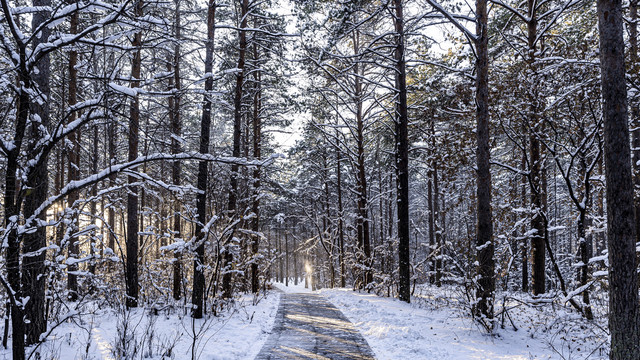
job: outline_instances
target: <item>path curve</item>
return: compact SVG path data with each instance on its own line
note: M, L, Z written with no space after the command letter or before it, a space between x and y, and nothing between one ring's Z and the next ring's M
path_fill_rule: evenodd
M332 304L320 295L314 294L282 294L273 330L255 360L296 359L314 359L325 360L329 359L372 360L376 358L370 347L351 322Z

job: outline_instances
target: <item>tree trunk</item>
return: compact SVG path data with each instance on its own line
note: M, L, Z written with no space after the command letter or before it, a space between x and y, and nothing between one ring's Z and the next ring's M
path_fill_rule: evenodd
M521 277L522 275L522 291L526 293L529 291L529 273L528 269L529 261L529 256L528 237L524 235L526 232L526 226L522 226L523 229L522 234L521 248L522 270ZM522 208L526 208L527 202L527 194L526 190L527 186L527 180L525 176L523 176L521 191L521 198ZM526 171L526 156L523 152L521 162L521 169L523 172Z
M239 32L239 50L235 92L234 99L234 120L233 143L233 157L240 157L241 149L242 106L245 60L246 49L247 45L246 36L246 30L244 30L247 26L248 0L239 0L241 3L241 12L240 16L241 22ZM230 236L225 247L224 258L223 293L223 298L230 298L232 295L232 277L233 255L230 249L232 238ZM239 165L233 164L231 168L229 200L228 205L228 216L234 219L237 215L238 181L238 175Z
M385 216L384 212L385 206L385 201L387 201L389 196L388 194L384 194L385 183L384 182L383 171L380 167L381 163L377 162L379 168L378 173L378 189L379 193L378 197L379 217L379 230L380 248L379 246L380 251L377 256L373 257L379 257L380 261L380 271L382 274L391 275L390 272L387 272L387 255L388 255L384 249L385 243ZM377 148L377 153L379 150Z
M172 88L173 94L169 99L171 130L173 135L171 145L171 150L172 154L178 154L181 150L178 139L181 135L180 99L181 85L180 67L181 59L180 47L181 35L180 0L175 0L174 33L176 43L174 49L172 62L173 68ZM181 253L175 250L173 265L173 298L178 301L181 297L182 270L181 261ZM180 202L174 202L173 229L173 233L174 241L182 241L181 212ZM181 161L172 161L172 183L178 187L181 183Z
M24 344L25 325L23 307L18 303L22 301L23 294L21 280L20 257L20 250L21 246L17 231L21 205L18 199L17 187L19 182L18 176L19 158L22 148L30 106L30 100L29 95L32 90L32 81L30 75L23 65L19 68L16 84L18 84L17 105L14 136L13 140L14 148L8 152L6 158L4 206L4 213L7 244L6 260L8 285L11 289L9 297L11 301L12 353L14 360L25 360ZM26 64L26 47L22 44L19 48L19 56L21 64Z
M297 286L299 281L298 254L296 241L296 237L294 235L293 240L292 248L293 256L293 264L294 268L293 272L294 276L294 285ZM297 232L295 225L293 229L294 233L298 233Z
M256 167L253 172L253 181L254 197L252 210L254 214L253 225L253 231L252 254L253 258L251 264L251 288L253 293L258 293L259 289L258 256L260 235L258 235L260 222L260 188L261 184L260 179L260 168ZM262 104L261 81L261 71L254 69L255 92L254 96L253 123L253 156L254 160L261 160L261 108ZM253 44L254 60L259 70L258 53L257 44Z
M277 243L277 253L279 269L278 274L279 282L282 283L284 282L284 262L282 256L282 238L281 233L277 231L276 233ZM283 228L279 228L280 231Z
M341 165L341 152L339 146L340 145L336 145L336 168L337 178L336 183L338 200L338 230L339 252L340 274L340 286L344 288L346 285L346 280L344 250L344 235L343 212L342 194ZM336 133L338 132L336 129Z
M116 220L116 211L117 213L116 205L113 198L110 198L110 204L108 217L107 221L109 229L108 234L108 247L115 255L115 242L116 238L115 234L117 225ZM110 165L117 160L116 145L116 124L109 122L107 131L108 133L108 146L109 158L106 162ZM109 186L111 187L116 186L116 174L114 174L109 177ZM111 270L111 264L107 267ZM109 105L107 101L107 105Z
M588 244L586 240L586 232L585 228L586 224L586 209L580 209L578 223L578 235L580 259L582 264L579 270L579 278L581 286L586 286L589 279L589 274L588 267L589 259ZM583 297L583 302L584 304L582 309L585 317L589 320L593 320L593 316L591 308L588 289L584 288L582 293Z
M93 124L93 146L92 153L93 157L91 167L92 174L98 174L99 145L99 138L98 125ZM93 278L95 274L96 270L97 257L95 253L97 231L101 231L98 229L96 230L92 230L90 234L90 243L89 241L91 259L89 265L89 271ZM91 187L91 197L93 198L90 205L90 211L92 215L91 220L91 224L95 226L96 225L97 207L97 184Z
M356 196L357 207L356 230L358 248L356 257L361 270L362 276L357 283L359 288L363 288L372 281L372 276L370 268L370 258L371 254L370 245L370 237L368 213L367 184L365 160L364 137L363 100L362 102L362 85L361 78L364 73L364 69L359 62L356 61L353 66L354 78L354 97L356 112L356 131L355 138L357 150L356 169ZM355 30L352 40L353 51L354 55L358 55L360 51L360 36L359 31Z
M488 85L488 65L487 0L476 0L476 33L477 37L476 44L477 59L476 64L476 90L477 152L476 156L477 166L477 237L476 241L478 262L478 274L477 303L475 309L475 315L489 319L493 319L493 294L495 289L493 229L491 203L491 185L490 162L489 133L489 117L488 104L489 100Z
M433 166L433 176L434 190L433 205L434 219L435 241L436 250L435 267L435 280L436 286L441 287L442 271L442 250L443 246L442 241L442 231L441 224L439 220L440 214L439 201L440 203L437 162L434 157Z
M24 235L22 279L22 286L25 297L29 297L29 301L24 306L24 315L29 322L26 327L27 345L36 343L40 341L40 335L45 332L47 326L45 316L45 291L47 277L45 267L46 251L41 251L47 244L46 228L38 226L35 232ZM24 214L25 218L31 217L42 203L47 199L49 182L48 177L48 163L49 151L45 151L40 154L40 160L27 175L27 189L24 205ZM39 99L31 102L32 113L40 117L40 125L46 128L49 126L50 64L49 55L45 55L36 65L37 70L33 75L34 84L37 88ZM36 149L37 143L43 139L45 135L37 124L32 123L31 128L30 149ZM50 18L50 12L47 10L34 13L31 26L36 27ZM50 28L44 28L39 36L34 38L34 47L47 42L50 34ZM48 8L51 4L51 0L34 0L33 5ZM38 219L44 221L46 213L39 214Z
M409 198L408 149L408 124L406 78L405 56L403 7L402 0L394 0L395 14L395 29L396 35L395 63L396 73L395 82L398 99L396 103L395 124L396 150L397 192L399 254L399 299L406 302L410 303L410 253Z
M13 299L10 295L11 303L12 351L13 360L25 360L25 332L24 309L17 301L22 301L23 292L22 291L20 271L20 243L17 232L19 211L19 206L16 193L18 160L17 160L24 134L29 102L27 90L29 85L27 81L28 77L22 77L24 84L19 93L17 113L16 130L13 142L21 145L16 146L16 150L10 152L7 157L7 165L5 177L5 194L4 198L5 210L5 228L8 229L6 261L8 282L13 294Z
M330 288L334 288L335 284L334 243L334 237L331 235L329 230L330 226L331 213L330 204L330 195L329 184L330 180L329 171L328 156L327 152L323 152L322 155L323 165L322 163L324 190L324 199L323 203L324 209L324 214L322 224L322 233L320 239L323 242L322 245L327 254L330 282ZM329 247L326 246L328 242Z
M531 199L533 210L533 215L531 221L531 228L536 231L531 237L532 256L533 260L532 273L532 285L533 295L545 294L545 246L544 237L545 231L544 199L545 195L543 184L543 177L541 151L541 147L538 135L540 130L538 112L538 99L536 55L537 23L535 0L528 0L528 12L530 19L527 24L528 28L528 54L527 65L530 72L530 79L531 85L528 91L529 105L527 119L530 131L529 135L530 157L530 171Z
M640 111L637 103L630 105L631 111L631 122L633 130L632 135L632 160L634 175L634 179L635 195L634 193L635 204L636 242L640 242L640 152ZM638 0L631 0L629 6L629 21L628 25L629 33L629 41L630 47L629 52L630 70L630 74L637 80L639 70L638 57L638 22Z
M608 257L610 266L609 275L609 328L611 336L610 360L640 359L640 348L638 340L638 290L636 270L635 241L635 222L627 106L627 94L625 74L622 5L620 0L598 0L597 6L600 41L600 57L604 128L605 165L607 212Z
M436 247L435 238L435 222L434 217L433 194L433 178L432 174L433 170L431 169L429 172L427 182L427 192L428 210L429 214L428 218L429 228L428 234L429 244L429 256L433 258L429 261L430 267L429 283L435 284L435 274L434 274L436 267L435 260L433 256Z
M74 148L68 153L69 160L68 169L69 181L76 181L80 179L80 154L79 156L81 135L79 130L69 135L69 140ZM76 51L72 48L69 53L69 61L68 65L69 69L68 100L69 107L75 106L77 102L77 91L78 85L76 68L78 55ZM75 302L78 298L78 283L77 276L78 266L74 263L70 263L67 269L68 275L67 280L68 292L67 299ZM69 238L68 253L69 258L74 259L78 257L79 253L79 248L78 246L79 238ZM70 20L70 30L71 34L76 34L78 25L78 13L74 12ZM68 198L69 207L74 208L77 206L76 202L79 198L79 192L73 192ZM77 217L73 220L71 233L77 233L79 225L79 211ZM72 111L69 118L70 123L76 120L78 115L76 111Z
M126 248L127 252L126 265L126 284L127 294L126 305L130 308L134 308L138 306L138 236L139 229L138 206L138 186L133 185L138 180L133 176L128 176L127 215L127 229ZM139 134L140 106L139 97L136 93L131 102L128 135L128 160L133 162L138 156ZM132 45L135 50L132 62L131 77L131 88L138 88L140 84L141 70L141 59L142 33L140 29L135 33ZM143 0L137 0L135 7L135 17L143 17Z
M593 320L593 315L590 303L589 291L586 287L590 278L589 263L592 253L592 236L587 236L586 231L590 224L590 220L587 214L588 209L591 205L591 196L590 171L586 162L585 154L580 154L580 165L578 172L579 178L583 180L583 194L582 198L585 203L580 203L574 199L574 202L579 211L578 224L578 236L580 260L582 265L578 270L578 277L580 282L580 286L585 287L582 291L583 303L582 311L585 317L589 320Z
M288 234L288 230L285 225L284 233L285 239L285 285L288 286L289 280L289 247Z
M204 300L205 276L204 277L205 246L206 234L202 234L203 224L206 220L206 198L208 166L207 161L200 161L198 171L197 187L199 191L196 202L198 217L195 228L196 240L196 252L194 261L192 302L193 306L192 316L195 318L202 318L203 314ZM203 102L203 108L201 122L200 145L200 153L205 154L209 152L211 117L211 112L212 104L210 95L213 88L213 80L211 76L213 68L214 39L215 31L215 16L216 4L215 0L209 0L208 4L207 27L207 36L205 62L205 73L207 76L205 83L205 92Z

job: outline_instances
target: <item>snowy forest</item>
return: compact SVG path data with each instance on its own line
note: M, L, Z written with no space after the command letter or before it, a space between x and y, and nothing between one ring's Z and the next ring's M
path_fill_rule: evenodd
M340 0L0 0L0 295L1 359L640 359L640 326L637 253L640 240L640 62L638 51L638 0Z

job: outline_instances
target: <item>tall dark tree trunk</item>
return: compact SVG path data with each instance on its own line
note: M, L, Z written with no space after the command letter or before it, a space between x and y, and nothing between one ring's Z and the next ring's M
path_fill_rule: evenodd
M296 241L296 237L294 235L293 239L292 248L293 258L293 262L294 270L293 268L294 281L294 285L297 286L299 281L298 254ZM296 233L297 233L296 225L292 230Z
M284 262L285 260L284 267L284 282L285 286L289 286L289 229L287 229L286 223L285 221L284 234Z
M5 213L5 229L7 229L7 247L6 260L8 284L12 290L8 292L11 303L12 354L13 360L25 360L25 333L24 310L20 304L23 296L20 268L20 250L21 246L17 231L20 206L16 190L18 182L17 174L18 164L18 156L23 143L27 120L29 113L29 95L31 80L28 73L21 72L18 82L23 84L19 91L14 139L15 149L7 154L7 163L5 177L5 193L4 197ZM20 54L24 60L24 50Z
M438 165L436 157L436 148L437 150L435 127L435 119L433 119L430 124L431 144L432 153L430 182L432 179L433 185L433 195L429 194L431 204L430 205L431 211L430 209L432 219L430 219L432 230L430 230L430 241L435 240L432 246L435 252L432 262L435 273L435 284L439 287L441 286L442 268L442 233L441 222L439 221L440 211L439 205L440 201L439 191L438 170ZM429 190L431 187L431 182L429 184Z
M76 181L80 179L80 157L79 153L80 147L81 135L80 130L69 135L69 140L73 148L68 153L69 160L68 167L68 175L70 181ZM68 95L68 103L70 107L75 106L77 102L77 95L78 85L76 64L77 66L78 55L75 49L69 50L69 60L68 64L69 72ZM77 275L78 267L76 263L70 263L67 268L68 272L67 282L68 292L67 298L71 301L76 301L78 298L78 282ZM79 254L78 238L69 238L68 251L69 258L77 258ZM70 20L70 30L71 34L76 34L78 29L78 13L74 12ZM74 208L76 202L79 198L79 193L75 192L68 196L69 207ZM74 220L72 233L77 232L79 224L79 211L77 216ZM78 115L76 111L72 111L69 118L69 122L75 121Z
M631 111L631 122L633 130L632 135L632 160L634 175L635 198L636 228L636 242L640 242L640 109L638 109L639 104L636 102L630 105ZM629 33L629 41L630 47L629 51L630 73L637 81L640 69L638 53L638 0L631 0L629 6L629 21L628 25Z
M130 175L128 178L129 185L127 199L127 229L126 248L127 252L126 263L126 289L127 294L126 305L130 308L134 308L138 306L138 236L139 229L138 206L138 186L134 185L137 181L136 177ZM131 101L128 134L128 160L133 162L138 156L139 134L140 107L139 96L136 94ZM138 88L140 84L141 70L141 60L142 32L139 30L135 33L132 45L134 49L134 55L132 60L131 79L131 88ZM143 16L143 0L138 0L135 4L135 16L139 18Z
M397 201L398 223L399 255L399 299L406 302L410 302L410 255L409 198L408 149L408 124L406 78L405 53L405 40L403 10L402 0L394 0L395 16L396 47L395 52L395 81L397 96L395 115L396 161L397 181Z
M597 6L600 41L600 59L603 106L605 165L607 212L607 223L609 271L609 328L611 336L610 360L640 359L640 347L638 323L638 286L637 281L635 247L636 236L628 121L627 98L624 57L623 21L621 0L598 0Z
M527 64L532 76L530 89L528 90L529 104L527 119L530 131L529 138L530 154L531 200L533 208L533 215L531 221L531 228L535 231L531 237L532 256L533 260L532 273L532 285L533 295L545 294L545 239L546 225L544 210L545 187L543 186L544 174L542 170L541 145L539 139L540 126L538 112L538 93L536 57L537 23L535 0L528 0L528 12L530 19L527 24L528 28L528 55Z
M477 235L476 244L478 264L477 303L474 310L476 315L489 319L493 319L493 294L495 290L493 228L492 220L491 197L490 151L489 142L489 120L488 63L487 0L476 0L476 33L477 39L475 44L477 57L476 64L476 90L477 152L476 156L477 166Z
M359 288L363 288L372 281L372 273L370 268L371 258L370 233L368 211L368 196L365 157L365 150L364 127L362 78L364 75L364 64L359 63L357 59L353 65L354 80L353 97L356 112L355 115L356 125L355 138L357 150L357 156L355 165L356 177L356 201L357 207L356 230L357 243L358 247L356 255L356 261L358 262L361 272L361 278L357 279L356 284ZM360 52L360 33L357 29L353 34L352 39L353 54L357 56Z
M372 281L372 272L370 268L371 256L370 235L368 209L368 192L365 162L365 154L364 123L362 111L361 93L362 95L360 77L355 79L357 91L356 91L358 100L357 109L357 172L357 205L358 209L357 232L359 250L359 263L364 267L362 282L361 286L364 287ZM356 72L358 66L356 64Z
M434 158L433 165L433 179L434 189L433 204L435 236L436 255L435 262L435 280L436 286L441 287L442 271L442 250L443 246L442 241L442 231L440 219L440 208L439 206L440 200L437 162Z
M197 187L199 191L196 202L198 217L195 228L196 240L196 252L194 261L193 284L192 303L194 307L191 315L195 318L203 318L205 278L204 274L205 248L206 234L202 234L203 224L206 220L206 196L208 165L207 161L200 161L198 171ZM205 83L205 92L203 102L203 109L201 121L200 146L200 153L207 154L209 151L211 116L212 103L211 98L211 92L213 89L213 80L211 76L207 76ZM207 27L207 36L205 62L205 74L211 74L213 69L214 38L215 32L215 16L216 4L215 0L209 0L208 4Z
M280 283L284 282L284 263L282 253L283 255L282 248L282 239L281 232L282 228L278 228L276 231L277 247L278 267L279 265L278 272L278 278Z
M428 234L429 244L429 256L433 258L429 262L430 266L430 270L429 281L431 284L435 284L435 275L436 265L435 260L433 257L435 252L436 247L435 236L435 221L434 214L433 191L433 182L432 169L427 176L427 192L428 210L429 214L428 218L429 228Z
M521 242L521 253L522 267L521 271L522 281L522 292L529 292L529 272L528 268L529 264L529 256L528 237L523 235L527 232L525 226L523 226L523 234ZM525 176L522 177L521 192L521 198L522 208L526 208L527 202L527 180ZM521 162L521 169L524 173L526 170L526 156L523 152Z
M339 252L340 274L340 286L344 288L346 285L346 274L344 252L344 235L343 212L342 192L341 157L341 153L339 145L336 145L336 169L337 177L336 181L338 209L338 232Z
M252 253L253 259L251 263L251 288L253 293L257 293L259 290L258 255L260 235L258 235L260 227L260 188L261 184L260 179L260 167L256 167L253 172L253 181L254 197L252 210L254 214L253 224L253 232ZM261 79L261 71L255 70L254 72L255 90L253 102L253 156L254 160L261 160L261 108L262 104ZM253 49L254 60L258 69L260 68L258 58L258 49L257 44L254 44Z
M30 298L24 308L24 314L28 324L26 328L27 345L36 343L40 341L40 335L45 332L47 326L45 316L45 290L47 277L44 262L47 254L43 249L47 244L45 227L38 227L35 232L24 235L22 281L24 296ZM33 76L34 85L38 88L39 100L31 102L32 113L40 118L40 123L31 123L30 148L34 150L38 143L46 136L38 125L49 127L50 63L49 55L45 55L36 65L37 70ZM49 182L48 177L48 163L49 151L40 154L41 158L27 176L27 191L24 202L24 214L26 218L31 217L42 203L47 199ZM47 10L34 13L31 26L35 27L45 22L50 16L50 12ZM34 41L34 47L47 42L50 34L50 29L45 27ZM51 0L34 0L33 5L49 8L51 4ZM45 221L45 213L41 213L38 217L39 220Z
M386 222L385 215L385 202L388 201L389 194L385 194L385 186L383 173L383 169L379 168L378 173L378 183L379 197L378 201L379 213L379 236L380 242L379 249L381 250L376 257L380 257L380 270L383 274L390 275L392 274L387 270L388 264L387 260L388 254L384 249L385 243L385 226ZM378 166L380 166L382 162L377 162Z
M322 221L322 233L320 236L320 240L323 248L327 254L329 276L330 278L330 288L335 288L335 272L334 249L335 248L334 239L329 230L331 216L330 203L331 202L330 198L329 181L330 183L328 156L327 152L322 152L322 165L324 189L324 199L323 204L324 215Z
M108 246L115 254L115 242L116 238L115 234L117 225L116 220L116 215L117 209L115 204L111 203L109 209L107 221L109 230L108 233ZM114 163L117 159L116 150L116 124L109 122L107 132L108 140L108 148L109 158L106 163L110 164ZM116 174L114 174L109 177L109 186L112 187L116 185ZM111 264L107 267L111 270ZM109 104L105 101L107 106Z
M92 174L98 174L99 146L99 136L98 125L93 125L93 139L92 143L93 147L92 151L93 159L92 157L91 168ZM96 236L99 230L92 230L90 234L90 243L89 241L91 261L90 259L88 270L92 277L96 272L97 257L95 252L96 246ZM91 224L95 226L96 225L97 207L97 200L96 200L98 189L96 184L91 189L91 196L93 199L90 205L90 211L92 215L91 220ZM102 255L101 251L100 255Z
M19 182L18 174L19 158L25 136L27 122L31 105L30 94L33 90L32 78L26 68L26 46L21 39L17 39L20 65L16 82L18 88L16 110L15 129L13 139L14 149L10 149L6 155L4 207L4 214L7 244L6 257L7 276L8 286L7 292L11 305L12 349L12 356L14 360L25 360L25 332L24 309L21 304L23 296L20 261L21 240L18 235L18 230L21 204L17 189ZM3 12L6 17L11 16L9 9L3 6Z
M171 145L171 150L172 154L176 154L181 151L178 139L181 135L180 99L181 93L181 79L180 72L181 54L180 49L181 33L180 0L175 0L174 33L176 43L174 47L172 63L173 73L171 89L174 93L169 99L171 130L173 135ZM181 297L182 271L181 260L181 253L176 251L174 255L173 268L173 298L178 301ZM174 204L173 226L172 230L175 241L182 241L182 235L180 207L180 203L176 201ZM172 161L172 183L178 187L181 182L181 161Z
M386 262L387 264L388 274L392 274L395 270L395 266L394 245L393 241L394 233L394 223L395 223L393 215L394 213L394 208L393 204L395 203L393 193L394 186L395 184L392 171L389 172L387 185L386 187L389 194L386 202L387 212L387 248L386 246L387 258ZM391 286L387 286L387 296L391 296Z
M247 46L246 34L248 6L248 0L239 0L241 3L241 12L240 16L241 22L239 32L239 44L238 61L234 101L234 120L233 143L233 157L240 157L241 151L242 104L244 76L246 50ZM223 293L223 298L230 298L232 295L232 277L231 268L233 265L233 255L230 248L231 242L231 237L225 249L224 258ZM230 187L228 206L228 213L231 218L236 217L239 187L238 186L238 176L239 164L233 164L231 168Z
M107 154L105 154L105 163L109 166L117 162L116 141L117 125L114 121L110 121L105 124L106 148ZM116 219L116 211L117 211L114 197L109 194L108 199L109 205L107 219L107 246L112 254L115 254L115 244L116 236L115 234L117 226ZM113 187L116 185L117 175L115 173L110 176L108 181L109 187ZM103 67L105 72L107 71L108 65L111 61L107 61L107 55L105 54L103 58ZM111 104L109 100L109 97L105 96L103 104L106 109L109 109ZM106 270L110 272L113 268L113 262L107 262ZM108 86L106 76L102 87L107 88Z

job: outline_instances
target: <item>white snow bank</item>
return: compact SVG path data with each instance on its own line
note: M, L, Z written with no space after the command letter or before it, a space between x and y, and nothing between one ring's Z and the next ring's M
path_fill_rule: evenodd
M436 359L440 360L451 359L459 360L480 359L518 360L539 359L604 359L598 351L598 344L583 345L574 342L570 355L560 344L555 343L557 334L549 332L543 333L535 329L528 329L523 324L519 324L519 330L515 331L507 325L506 329L497 329L494 336L489 335L477 325L454 304L426 308L424 302L419 305L405 303L393 298L384 298L373 294L355 292L350 289L324 289L318 292L325 296L349 318L365 338L379 359ZM513 315L512 309L512 315L518 323L521 319ZM530 310L523 309L524 314Z
M304 280L300 281L299 281L297 285L294 285L294 281L290 280L288 286L284 283L278 282L274 282L270 284L275 288L280 290L285 293L308 293L312 292L311 288L309 287L305 288L305 285Z
M208 316L203 319L193 320L183 309L168 313L162 310L156 315L150 315L149 309L138 308L131 311L129 319L130 329L129 334L135 334L135 339L138 343L139 354L135 357L153 360L166 359L191 359L194 329L198 336L195 345L197 359L206 360L223 360L252 359L256 356L272 330L281 294L272 291L256 305L252 305L252 295L243 295L231 310L225 312L218 317ZM94 315L84 315L72 322L65 323L56 328L38 350L42 359L70 360L75 359L110 360L115 359L112 351L117 339L117 330L121 323L118 319L119 315L114 309L96 309ZM11 358L11 348L5 350L0 347L0 359ZM167 348L173 346L170 356L166 354ZM153 335L150 342L149 329L153 329ZM154 321L153 327L147 326Z

